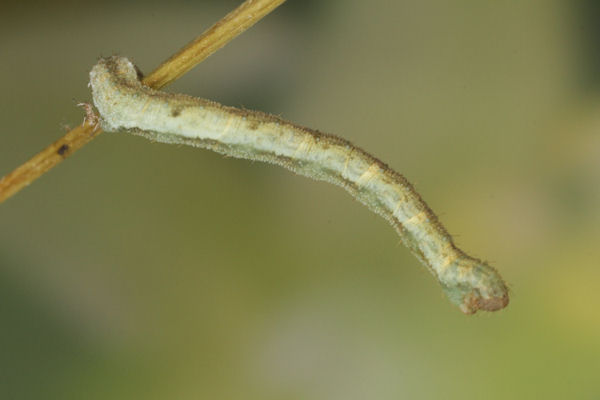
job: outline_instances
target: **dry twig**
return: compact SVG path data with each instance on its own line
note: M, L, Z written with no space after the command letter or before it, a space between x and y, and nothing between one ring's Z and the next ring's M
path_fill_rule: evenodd
M174 81L257 22L286 0L246 0L245 2L175 54L144 78L143 83L153 88L158 89L163 87ZM0 204L58 164L67 157L99 135L102 131L95 122L87 118L84 123L73 129L26 162L5 176L0 181Z

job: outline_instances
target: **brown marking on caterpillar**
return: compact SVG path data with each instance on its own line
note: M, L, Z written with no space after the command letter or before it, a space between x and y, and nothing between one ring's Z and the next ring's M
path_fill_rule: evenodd
M478 310L493 311L497 311L506 307L509 302L509 298L507 293L501 296L497 297L487 298L483 298L473 293L466 298L465 299L462 306L460 307L462 311L466 314L474 314Z
M257 130L261 124L259 120L254 118L251 118L248 122L248 129L253 130Z
M174 107L171 111L171 116L175 118L176 117L180 116L182 112L182 108L178 107Z

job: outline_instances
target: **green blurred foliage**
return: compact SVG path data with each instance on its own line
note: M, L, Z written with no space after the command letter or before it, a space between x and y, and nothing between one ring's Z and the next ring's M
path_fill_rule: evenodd
M600 97L598 92L597 7L593 1L537 0L524 2L426 1L290 1L173 85L171 90L274 113L307 126L346 137L384 160L411 180L466 251L491 261L503 274L512 288L511 304L504 312L463 316L446 301L433 279L400 244L392 229L337 188L307 180L270 166L227 158L202 150L151 143L122 134L105 134L0 208L0 399L197 399L516 398L600 398L600 278L598 241L600 232ZM98 56L116 53L130 56L146 72L235 6L237 1L175 1L169 2L9 2L0 15L0 121L0 174L6 173L62 134L63 126L79 124L84 114L75 103L90 100L86 75Z

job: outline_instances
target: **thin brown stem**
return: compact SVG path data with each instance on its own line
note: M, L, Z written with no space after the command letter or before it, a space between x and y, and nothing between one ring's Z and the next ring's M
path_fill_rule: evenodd
M183 75L196 65L202 61L253 25L277 7L287 0L246 0L243 4L227 15L197 38L185 46L142 80L143 84L155 89L159 89L169 84Z
M246 0L245 2L175 54L144 78L143 83L148 86L158 89L163 87L174 81L257 22L286 0ZM20 166L0 179L0 203L12 196L51 169L77 150L85 145L103 131L98 127L94 128L94 123L80 125L73 129Z

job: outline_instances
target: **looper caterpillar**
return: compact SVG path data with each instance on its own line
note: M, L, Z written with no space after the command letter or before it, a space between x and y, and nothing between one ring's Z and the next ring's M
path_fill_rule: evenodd
M211 101L180 94L172 94L153 90L141 84L135 66L126 58L115 56L99 60L89 74L94 103L100 113L102 128L108 131L124 130L160 142L182 144L205 148L230 156L273 163L305 176L329 182L342 187L370 209L385 218L396 230L404 243L438 280L449 299L468 315L480 310L493 311L501 309L508 304L508 289L498 272L486 263L467 255L455 246L451 237L413 187L404 177L376 158L344 139L299 126L269 114L227 107Z

